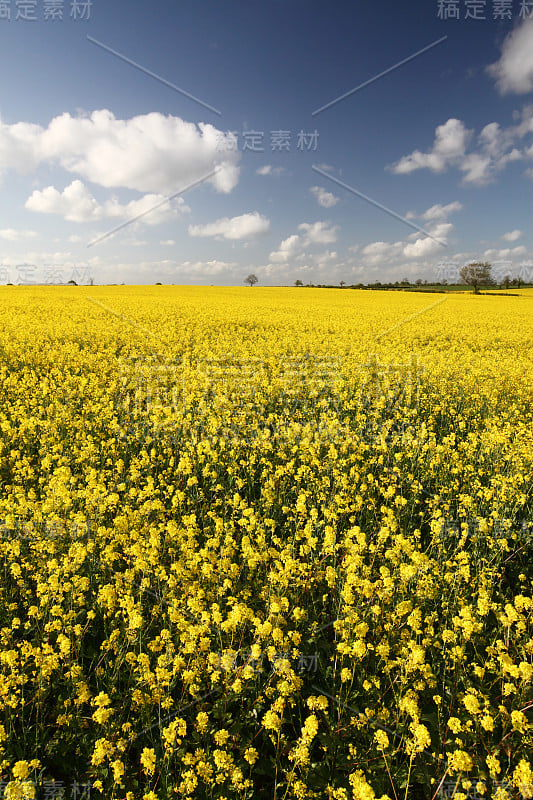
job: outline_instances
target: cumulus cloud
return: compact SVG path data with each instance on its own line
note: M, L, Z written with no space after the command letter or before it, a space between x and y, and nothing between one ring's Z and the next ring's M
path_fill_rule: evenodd
M426 153L416 150L409 155L404 157L391 168L397 174L407 174L422 168L428 168L435 172L443 172L449 162L464 156L467 145L472 135L472 130L467 130L463 122L452 117L445 123L437 127L432 150Z
M109 280L115 281L124 279L129 283L133 282L153 284L156 279L164 282L181 284L189 282L195 283L202 278L207 279L223 275L224 280L234 276L240 275L239 266L236 262L228 262L215 259L204 261L196 261L188 260L181 262L168 258L157 260L152 259L145 261L113 264L110 268L108 261L105 262L105 271L109 276ZM100 272L104 273L103 267Z
M267 276L272 277L276 276L278 280L286 280L288 276L291 284L296 276L311 280L311 273L317 281L324 280L331 282L332 278L341 272L344 279L354 270L353 264L340 260L337 251L324 250L319 252L313 253L302 252L291 259L290 270L290 277L287 271L287 263L282 257L267 264L261 267L261 272Z
M29 173L42 163L59 165L67 171L106 188L126 188L145 193L171 194L200 179L216 168L218 172L208 180L218 192L230 193L238 181L240 152L221 148L221 142L228 136L208 123L193 124L176 117L155 112L126 119L117 119L110 110L95 110L91 115L74 117L67 113L54 117L46 128L32 123L21 122L11 125L0 122L0 173L11 167L22 173Z
M269 260L276 263L282 262L286 262L307 247L319 244L329 244L337 241L337 234L338 226L331 226L326 222L320 221L315 223L302 223L297 227L301 234L293 234L282 241L277 251L270 252Z
M274 175L282 175L286 170L282 167L274 167L271 165L265 165L260 167L256 170L256 174L263 176Z
M0 230L0 238L4 239L8 241L19 241L30 238L34 238L37 236L36 232L29 230L21 230L9 228Z
M456 212L462 210L463 206L459 201L455 201L446 205L436 204L425 211L422 215L422 219L426 221L432 221L446 219L450 213ZM416 216L413 213L412 216Z
M52 186L33 192L26 202L25 207L29 210L41 213L60 214L70 221L83 222L101 218L102 210L94 197L81 181L77 180L68 185L62 193Z
M421 214L420 218L428 223L427 232L432 236L427 236L421 232L415 232L407 236L406 240L389 243L381 241L374 242L364 247L361 253L364 263L373 266L385 263L389 264L401 258L412 260L418 260L442 253L444 247L438 242L446 242L455 225L446 220L449 215L462 210L462 203L455 201L445 205L436 203ZM410 212L410 218L416 218L416 213Z
M413 234L406 238L411 241L400 241L392 243L381 241L372 242L361 249L360 262L367 276L374 271L379 280L393 280L408 276L412 278L435 275L434 270L437 265L437 279L456 280L461 265L480 260L488 260L492 264L494 276L499 280L506 274L516 275L518 267L524 265L524 256L528 253L524 246L498 249L494 248L485 250L484 253L456 253L452 255L449 250L443 251L432 239L415 234L417 238L413 240ZM453 226L449 223L443 222L432 228L432 233L440 238L445 238L450 232Z
M189 275L195 276L200 275L219 275L224 272L234 269L238 265L234 262L226 262L215 259L207 261L200 261L194 262L186 261L177 267L177 271L181 274L182 271Z
M286 262L297 252L300 245L300 236L293 234L285 239L281 242L277 251L272 251L269 257L272 262Z
M467 129L462 121L453 118L437 128L432 149L426 153L416 150L389 167L396 174L408 174L420 169L427 169L440 174L452 166L463 172L463 183L479 185L484 185L493 181L497 173L510 163L529 156L528 149L522 150L515 146L516 140L522 138L533 131L533 109L529 107L523 110L521 124L504 129L496 122L488 123L475 139L473 131ZM466 152L473 143L474 149Z
M393 244L381 241L376 241L365 246L361 252L364 259L365 263L372 265L388 262L396 258L401 254L404 244L403 242L397 242Z
M501 56L498 61L487 67L487 72L496 80L496 84L501 94L524 94L533 91L533 19L528 19L511 31L503 42Z
M297 227L303 233L302 240L303 246L307 246L313 244L327 244L337 242L337 234L338 226L332 226L327 222L320 221L312 224L306 223L302 223Z
M485 250L484 257L488 259L506 259L510 257L517 256L525 255L527 251L526 247L521 245L513 248L509 248L497 249L494 248Z
M407 243L403 249L403 255L407 258L420 258L429 256L437 253L442 252L442 247L437 240L442 241L446 241L446 237L450 233L454 226L450 223L440 223L433 228L430 232L434 238L426 237L420 237L415 239L415 241Z
M517 230L512 231L505 234L501 237L504 240L509 242L513 242L520 238L522 235L522 231L517 229Z
M87 222L96 221L108 218L125 219L132 219L144 213L143 221L154 226L174 217L180 212L185 212L190 210L181 197L175 198L164 205L160 205L164 199L163 195L149 194L125 204L121 204L115 197L100 205L81 180L75 180L61 192L53 186L49 186L42 190L35 190L26 202L25 207L29 210L40 213L55 214L63 216L65 220L75 222Z
M270 230L270 220L256 211L231 218L225 217L214 222L202 225L189 225L189 235L196 237L216 237L234 240L246 239L265 234Z
M329 208L332 207L338 203L339 198L335 196L331 193L327 191L322 187L314 186L309 189L311 193L316 198L319 205L325 208Z
M323 253L317 254L314 260L317 267L322 267L338 261L338 255L336 251L324 251Z

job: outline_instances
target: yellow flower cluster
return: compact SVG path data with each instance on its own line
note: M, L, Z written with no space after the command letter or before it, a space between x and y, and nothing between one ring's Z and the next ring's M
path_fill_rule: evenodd
M0 361L0 777L8 797L41 797L47 782L91 784L91 798L165 800L179 796L218 800L337 798L433 797L440 783L451 778L459 793L480 785L488 798L502 796L504 782L525 798L533 796L532 734L533 626L533 485L532 290L508 296L457 294L436 305L422 294L324 290L167 287L0 288L2 343Z

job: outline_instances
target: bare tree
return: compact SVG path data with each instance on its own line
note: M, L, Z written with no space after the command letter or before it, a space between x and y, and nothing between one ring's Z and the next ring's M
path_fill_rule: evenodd
M473 262L462 267L460 271L461 278L464 283L473 287L473 294L479 294L479 287L491 285L494 283L491 272L491 264L488 262Z
M255 274L250 274L245 278L244 282L249 284L251 287L255 285L258 281L258 279Z

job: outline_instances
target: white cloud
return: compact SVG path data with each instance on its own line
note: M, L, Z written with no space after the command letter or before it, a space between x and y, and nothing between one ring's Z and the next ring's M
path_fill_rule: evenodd
M51 185L44 189L34 191L24 206L29 210L41 213L60 214L70 221L83 222L102 218L102 210L96 200L81 181L76 180L60 192Z
M434 229L430 231L434 238L423 236L405 245L403 249L403 255L407 258L420 258L429 256L437 253L442 252L443 248L439 241L446 241L446 237L450 233L454 226L450 223L442 223L437 225Z
M404 157L396 164L392 168L396 174L407 174L422 168L428 168L435 172L443 172L448 163L464 155L468 143L472 135L472 131L467 130L463 122L452 117L445 123L437 127L433 148L429 153L423 153L417 150L411 154Z
M375 266L385 263L390 263L401 258L412 260L419 260L444 252L442 243L446 243L449 235L454 228L453 224L447 221L448 215L461 210L463 205L457 201L445 204L435 204L422 213L421 218L430 224L427 227L428 236L421 232L416 231L406 236L406 240L393 243L393 244L381 241L371 243L363 248L362 257L365 264ZM416 218L417 214L411 213L411 218Z
M408 234L405 241L399 241L393 244L380 241L372 243L363 248L362 256L367 264L376 265L384 261L389 261L402 256L409 259L421 259L443 252L443 245L454 228L453 224L446 221L449 214L459 211L463 207L460 202L455 201L446 205L438 204L433 205L420 215L421 219L430 223L426 229L430 236L418 231ZM414 218L418 216L412 211L409 217Z
M225 262L215 259L208 261L200 261L194 262L186 261L176 267L172 272L180 274L184 272L187 274L195 276L202 275L219 275L224 272L234 270L238 265L234 262Z
M220 140L227 135L206 123L193 124L177 117L154 112L124 120L117 119L109 109L95 110L90 116L73 117L68 113L55 117L46 128L31 123L21 122L11 125L0 122L0 172L13 168L22 173L32 172L40 163L58 164L69 172L107 188L126 188L148 193L172 194L210 173L217 166L220 170L208 180L219 192L229 193L238 183L240 152L222 149Z
M302 242L304 247L313 244L327 244L337 242L337 234L338 226L331 227L327 222L320 221L312 224L306 223L301 223L297 228L303 232Z
M392 244L381 241L376 241L365 246L362 251L362 255L366 263L371 265L378 264L389 261L399 256L405 243L399 242Z
M514 256L520 256L526 254L527 250L526 246L518 246L513 248L493 249L487 249L484 253L484 257L488 259L505 259Z
M203 278L207 281L211 278L222 277L222 283L234 277L240 277L240 268L236 262L227 262L215 259L206 261L193 261L187 260L181 263L169 258L155 261L153 260L125 263L124 262L111 264L106 259L105 266L105 277L103 268L96 273L95 282L100 283L105 283L109 281L116 283L124 280L129 284L135 283L152 284L156 281L161 281L165 284L173 284L196 283Z
M389 167L396 174L408 174L420 169L429 169L436 173L441 173L450 167L455 167L464 173L463 182L481 186L493 181L496 173L504 169L509 163L528 157L529 153L527 149L523 151L514 146L514 141L533 131L533 107L526 107L522 113L522 123L505 129L495 122L486 125L474 141L472 130L467 130L463 122L453 118L437 128L433 148L428 152L414 151ZM475 149L470 152L466 150L473 141Z
M331 193L327 191L322 187L316 186L310 187L310 192L315 196L319 205L325 208L329 208L332 207L338 203L339 198L335 196Z
M271 252L269 257L272 262L278 263L287 261L306 248L318 244L329 244L337 241L337 234L338 226L331 227L328 222L319 221L315 223L302 223L297 227L301 234L293 234L282 241L277 251Z
M36 232L29 230L20 230L9 228L0 230L0 238L10 241L18 241L30 238L34 238L37 236Z
M460 202L455 201L446 205L436 204L425 211L422 215L423 220L430 221L446 219L450 213L456 212L462 210L463 206Z
M202 225L189 225L189 234L194 237L218 237L233 240L247 239L256 236L266 234L270 229L270 220L256 211L231 218L225 217L214 222Z
M318 253L301 253L292 260L290 266L290 274L287 270L287 261L282 258L272 260L268 264L261 267L261 272L270 277L276 276L281 281L285 280L291 285L296 277L302 277L308 280L331 283L334 276L344 270L342 277L346 278L346 275L355 269L352 264L347 265L345 261L339 261L339 254L335 251L326 250Z
M271 253L269 257L272 262L287 262L291 256L293 256L297 251L300 244L300 236L293 234L285 239L281 242L278 250Z
M527 19L512 31L503 42L501 56L497 62L487 67L487 72L496 80L497 86L501 94L523 94L533 91L533 19Z
M491 161L489 157L476 153L472 153L465 157L462 163L459 167L465 174L464 179L464 183L472 183L480 185L487 183L490 179L490 173Z
M325 251L325 252L318 254L314 259L315 264L319 267L325 266L330 264L338 260L338 255L336 251Z
M67 221L78 222L87 222L96 221L108 218L132 219L144 213L143 221L154 226L175 217L178 212L191 211L180 196L162 205L161 202L165 199L163 195L148 194L141 198L131 201L126 204L120 204L115 197L100 205L86 186L79 180L75 180L60 193L54 186L49 186L42 190L35 190L26 202L25 207L29 210L41 213L62 215Z
M164 246L173 246L176 244L175 240L171 239L167 240L164 240L160 241L160 244Z
M256 170L256 174L263 176L272 175L279 175L283 174L286 170L282 167L274 167L271 165L264 165Z
M513 242L520 238L522 235L522 231L517 229L517 230L512 231L505 234L501 237L504 240L509 242Z
M273 251L269 256L270 260L276 263L287 261L306 248L318 244L331 244L337 241L337 235L338 225L330 226L330 222L302 222L298 227L300 234L294 233L282 241L278 249Z

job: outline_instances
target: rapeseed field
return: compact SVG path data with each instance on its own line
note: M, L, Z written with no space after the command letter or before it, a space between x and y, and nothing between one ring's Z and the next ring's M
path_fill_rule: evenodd
M533 511L533 290L478 296L318 289L159 287L2 287L0 327L0 790L4 798L202 799L351 800L426 798L533 798Z

